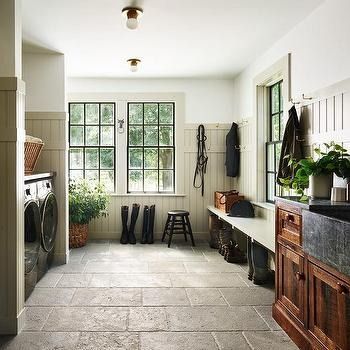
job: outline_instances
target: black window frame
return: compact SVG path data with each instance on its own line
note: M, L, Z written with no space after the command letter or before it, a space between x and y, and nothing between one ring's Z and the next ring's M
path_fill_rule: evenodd
M127 148L126 146L127 154L127 193L134 194L153 193L166 194L170 194L175 193L176 188L175 179L176 168L175 161L175 156L176 148L175 144L176 136L175 119L176 117L175 102L159 101L131 101L127 103ZM158 148L158 165L157 169L145 168L145 162L144 151L143 153L142 164L142 168L134 169L129 169L129 148L138 148L143 150L146 148ZM144 126L158 126L158 141L157 145L145 146L143 143L142 146L129 145L129 134L130 126L142 126L142 139L144 144ZM144 170L158 170L158 191L144 191ZM163 148L167 149L172 148L173 152L173 169L159 169L159 150ZM159 191L160 171L162 170L171 170L173 173L173 191ZM140 170L143 174L142 183L143 191L130 191L129 186L129 170ZM159 145L159 126L171 126L173 133L173 139L172 146L162 145L164 146ZM158 123L149 123L145 124L144 119L144 104L157 104L158 116ZM142 112L143 116L142 120L142 124L130 123L129 118L129 106L133 104L142 104ZM159 123L159 105L164 104L172 105L173 115L172 123Z
M280 160L277 156L277 147L282 145L283 134L284 130L282 130L283 110L283 95L282 93L283 81L282 79L277 82L273 84L268 87L268 139L265 145L265 154L266 158L265 169L266 169L265 178L266 182L265 187L265 201L271 203L275 203L275 201L269 198L270 187L273 184L269 182L269 175L274 174L274 197L282 194L282 187L276 183L277 177L278 167L277 160ZM273 112L273 95L272 91L275 86L278 86L278 96L279 106L278 111ZM274 140L273 135L274 134L273 127L273 120L275 116L278 116L278 132L279 140ZM273 147L273 170L269 170L269 148Z
M83 177L85 180L86 171L93 170L98 170L98 182L100 183L101 179L100 177L101 171L113 171L114 174L113 189L110 193L116 192L116 179L117 175L116 168L117 153L116 144L116 103L108 101L101 102L91 101L78 101L74 102L68 102L68 111L69 115L68 128L69 155L68 160L68 176L70 180L70 170L79 170L83 172ZM85 149L94 149L98 148L98 168L90 169L85 167ZM86 124L86 105L90 105L95 104L99 106L99 120L98 124ZM84 145L75 145L71 146L71 126L83 126L84 130ZM114 153L113 161L114 163L113 169L109 168L110 169L101 168L101 159L100 161L101 153L101 149L113 149ZM98 145L86 145L86 126L99 126L99 140ZM83 149L83 168L81 169L72 168L71 166L70 149ZM71 105L83 105L84 109L83 124L71 123ZM108 126L113 127L113 136L114 142L113 146L105 145L101 145L101 130L103 126ZM101 123L101 105L113 105L113 124Z

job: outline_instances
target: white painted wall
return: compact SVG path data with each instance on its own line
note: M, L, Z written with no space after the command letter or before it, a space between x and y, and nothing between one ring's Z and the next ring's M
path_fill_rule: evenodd
M300 98L302 93L307 94L350 77L350 66L349 62L350 50L350 23L349 19L350 5L350 0L327 0L285 36L278 41L267 51L253 63L246 68L234 81L234 98L235 104L234 109L235 119L254 116L253 83L254 77L285 55L291 52L291 94L293 98Z
M26 111L37 112L45 111L58 112L66 111L65 84L65 66L64 55L60 54L32 53L23 53L23 79L26 83L27 90L26 99Z
M67 170L68 140L67 134L68 116L66 112L67 108L65 86L65 64L64 55L57 53L24 53L23 58L23 78L27 86L25 125L27 134L41 138L44 143L44 147L37 164L35 172L44 172L51 171L56 172L56 176L54 180L55 190L58 203L58 224L55 248L55 258L57 263L63 263L67 261L68 245L68 190L67 186L68 178Z
M222 79L218 80L210 79L107 79L85 78L71 78L67 80L67 93L87 93L91 92L100 93L106 93L110 92L117 93L158 93L181 92L185 94L185 107L186 123L230 123L234 120L234 97L233 80L226 80Z

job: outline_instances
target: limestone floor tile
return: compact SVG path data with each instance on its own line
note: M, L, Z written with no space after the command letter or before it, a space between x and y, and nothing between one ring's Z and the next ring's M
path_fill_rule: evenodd
M88 287L110 287L111 283L111 275L109 274L93 274L93 275L88 285Z
M75 346L75 350L139 350L139 337L138 333L114 332L82 332L76 345Z
M159 259L162 260L170 262L171 261L184 261L182 262L189 261L203 261L203 262L207 261L202 253L196 253L192 251L187 251L175 249L171 251L171 250L164 252L160 252L159 255Z
M107 262L95 261L91 261L87 263L85 273L116 273L120 274L135 273L148 273L148 264L140 262L129 263L121 262Z
M46 273L36 285L36 287L55 287L62 276L62 274L52 273Z
M210 333L195 333L173 332L150 332L148 333L141 333L140 336L141 346L141 350L185 350L189 349L194 350L218 350L213 337Z
M122 275L116 274L111 276L111 287L171 287L171 282L169 276L164 274L130 274Z
M160 307L134 307L130 308L128 329L130 331L160 331L164 330L164 331L168 330L168 326L166 314L165 309Z
M117 255L115 255L110 252L107 252L103 254L101 253L86 253L82 259L81 262L84 263L94 261L94 262L98 261L103 262L110 262L121 261L124 259L123 258Z
M245 330L268 330L268 327L259 315L255 311L252 307L246 306L241 307L200 306L196 307L168 307L166 308L168 323L169 321L169 330L174 331L222 331Z
M253 331L255 332L247 331L243 332L243 333L249 343L254 350L297 350L298 348L286 334L285 332L281 331Z
M82 251L86 253L101 253L108 252L110 248L110 247L109 243L105 242L101 243L90 243L85 246L81 248L78 248Z
M251 287L229 288L225 288L219 289L224 296L227 301L231 306L234 305L271 305L274 301L275 293L273 288L270 288L261 286L259 287Z
M70 305L79 306L142 306L141 293L141 288L80 288L76 290Z
M92 278L92 274L63 274L61 278L58 282L56 286L57 288L64 287L68 288L68 287L72 288L72 287L76 288L80 288L87 287L89 284Z
M242 333L243 332L218 332L213 334L214 337L218 345L220 350L251 350L251 349ZM281 349L279 350L283 350L285 349Z
M69 273L67 274L76 273L83 273L86 266L86 263L67 263L69 264L54 266L49 269L48 273L64 273L62 274Z
M272 307L270 306L254 306L254 308L256 311L263 319L267 324L270 329L274 331L276 330L277 331L281 330L281 328L275 320L273 319L272 314Z
M43 328L44 331L125 331L127 326L128 308L108 307L56 307L50 314Z
M192 305L198 306L199 305L227 305L227 304L221 293L220 293L218 289L214 288L187 288L186 291Z
M242 269L237 265L228 263L225 261L221 262L184 262L185 267L187 272L192 273L197 273L228 272L242 272Z
M191 305L185 291L185 289L181 288L144 288L142 292L143 296L143 306L157 306L178 305Z
M166 262L153 261L155 262L149 262L148 264L150 273L185 273L186 271L183 263L181 262L170 262L164 261Z
M207 274L201 273L189 273L187 274L174 274L170 275L171 281L173 287L215 287L235 287L246 286L246 285L237 273L205 273Z
M23 328L23 331L40 331L44 325L49 315L52 310L52 307L26 307L25 312L25 324Z
M3 350L67 350L74 350L79 338L79 332L71 332L67 333L59 332L23 332L15 337L0 337L0 348Z
M26 302L26 306L61 306L69 304L76 289L72 288L35 288L34 290Z

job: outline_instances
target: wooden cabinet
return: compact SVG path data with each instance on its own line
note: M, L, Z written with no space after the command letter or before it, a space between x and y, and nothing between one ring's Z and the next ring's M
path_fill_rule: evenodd
M349 296L350 287L347 283L312 263L308 263L309 285L309 331L324 344L326 348L331 350L340 349L345 350L350 348L350 294Z
M305 281L304 262L304 258L290 249L280 245L278 249L278 279L277 298L280 302L299 322L304 323L304 302L306 284Z
M350 277L342 274L333 268L305 253L302 246L303 241L302 232L302 212L300 208L277 201L276 214L276 300L273 306L273 315L275 319L301 349L310 350L350 350Z

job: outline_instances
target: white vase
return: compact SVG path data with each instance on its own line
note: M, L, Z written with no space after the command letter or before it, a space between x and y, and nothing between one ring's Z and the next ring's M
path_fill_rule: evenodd
M309 194L311 197L311 199L329 199L331 194L332 182L333 178L332 174L328 174L330 175L311 175L309 179Z

